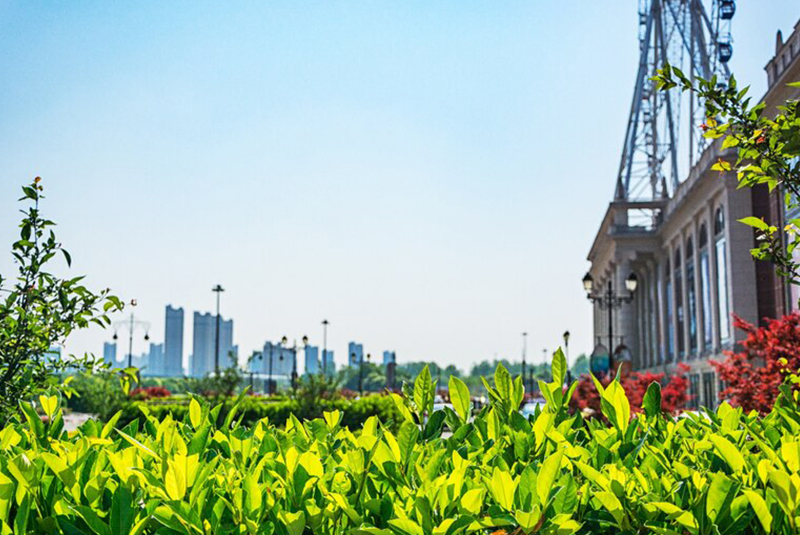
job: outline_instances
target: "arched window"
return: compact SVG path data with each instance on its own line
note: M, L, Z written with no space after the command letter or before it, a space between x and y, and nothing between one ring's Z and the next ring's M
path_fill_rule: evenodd
M721 206L716 209L714 221L716 271L716 277L718 301L718 322L720 342L726 342L729 340L731 331L730 324L730 309L728 292L727 247L725 233L725 217L722 205Z
M666 309L665 313L666 325L666 362L672 362L674 355L674 328L673 319L674 315L673 292L670 262L667 257L664 266L665 296L665 301Z
M702 332L704 350L709 351L712 345L712 324L711 301L710 270L707 229L705 224L701 224L699 234L699 238L698 242L699 248L700 289L703 333Z
M686 351L684 336L684 323L685 319L683 297L683 284L681 250L677 247L674 253L674 283L675 305L677 324L677 338L678 358L684 358Z
M689 334L689 352L691 356L697 353L698 340L697 339L697 309L695 279L694 254L694 249L692 237L686 239L686 274L687 296L687 322Z

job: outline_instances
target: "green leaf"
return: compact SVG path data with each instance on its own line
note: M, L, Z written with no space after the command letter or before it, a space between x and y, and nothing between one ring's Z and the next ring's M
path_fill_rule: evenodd
M553 383L560 386L563 386L565 382L568 368L565 356L560 347L559 347L553 356L552 361L551 368Z
M761 524L766 533L770 533L771 531L772 522L773 518L765 501L761 495L752 490L744 490L743 494L747 497Z
M738 449L729 441L720 435L713 434L709 435L709 439L713 444L720 456L734 471L734 472L741 473L745 465L744 458Z
M483 504L483 500L485 491L481 488L475 488L464 493L460 500L460 504L463 509L473 516L477 516L480 512Z
M512 379L510 374L501 362L497 367L494 375L495 387L502 401L510 404L513 392Z
M493 473L491 484L491 488L494 499L501 507L507 511L513 511L513 503L516 485L510 473L495 466Z
M451 374L448 385L450 400L455 410L458 414L463 422L467 422L471 414L471 407L472 405L469 390L465 383L454 375Z
M190 402L189 407L189 414L191 423L193 428L197 429L201 426L202 422L202 408L199 402L193 397Z
M131 492L123 486L119 486L113 496L110 517L110 529L113 534L128 534L132 529L135 517L134 502Z
M421 527L413 521L409 519L404 519L398 518L387 521L391 530L399 535L425 535Z
M652 417L661 414L661 384L654 380L648 387L643 398L642 404L642 408L647 416Z
M753 216L749 216L738 220L739 222L763 231L769 231L769 225L761 219Z
M557 453L550 455L542 464L537 479L537 494L543 510L546 507L549 494L559 473L564 451L560 449Z
M433 399L431 395L432 385L432 378L428 366L426 365L414 381L414 402L420 415L425 412L432 412Z

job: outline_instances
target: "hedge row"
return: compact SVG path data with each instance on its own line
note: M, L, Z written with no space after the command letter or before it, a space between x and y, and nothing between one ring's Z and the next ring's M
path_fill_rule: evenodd
M242 426L250 426L265 418L273 425L284 426L292 414L300 420L311 420L322 417L324 412L337 410L342 413L342 425L351 429L360 428L368 418L375 416L388 425L392 425L400 420L400 414L389 396L371 395L360 399L352 400L339 399L333 400L323 399L305 403L295 400L274 401L258 398L244 398L238 407L237 418ZM128 403L123 406L119 425L125 425L142 416L142 409L160 421L170 413L175 420L185 421L190 407L189 399L178 402L160 401L137 401ZM219 417L223 421L235 404L235 400L231 399L223 402Z

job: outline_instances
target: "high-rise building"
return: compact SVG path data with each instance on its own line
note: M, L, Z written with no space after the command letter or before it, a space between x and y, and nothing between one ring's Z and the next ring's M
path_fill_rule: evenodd
M105 363L112 367L117 366L116 355L117 357L117 344L114 342L110 343L106 341L103 346L103 358Z
M195 311L194 316L193 343L193 353L191 357L191 375L195 377L202 377L215 371L216 332L216 316L210 313L202 314ZM219 362L220 370L229 367L233 364L229 357L232 353L236 359L235 349L233 342L233 320L225 320L220 317Z
M334 354L333 350L323 350L322 361L323 371L326 375L331 376L335 375L336 371L336 367L334 359Z
M143 374L147 376L156 377L164 376L164 344L157 344L151 343L149 347L149 352L147 358L147 363L143 370Z
M384 351L383 354L383 365L386 366L395 361L395 352L393 351Z
M348 345L348 364L351 366L355 366L360 365L363 360L364 356L363 351L363 345L351 341Z
M169 377L178 377L184 375L183 364L183 344L184 322L184 312L183 308L173 308L170 304L166 308L164 350L164 358L163 375Z
M311 375L320 373L319 358L319 348L315 346L307 345L305 348L305 375Z

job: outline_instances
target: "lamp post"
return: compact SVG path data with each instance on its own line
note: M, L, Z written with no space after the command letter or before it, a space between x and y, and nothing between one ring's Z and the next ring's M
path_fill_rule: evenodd
M565 351L565 357L567 365L567 386L570 386L572 382L572 378L570 366L569 355L569 342L570 334L568 330L564 332L563 336Z
M522 335L523 342L522 351L522 360L521 375L522 379L523 387L525 386L526 376L526 346L527 332L523 332Z
M297 385L298 374L297 369L297 348L296 340L294 340L293 345L291 349L292 357L292 362L291 385L292 389L296 391ZM305 334L302 338L303 349L305 349L308 344L308 338ZM288 343L288 339L286 336L282 336L281 345L285 345ZM281 360L283 360L283 357L281 353Z
M220 284L218 284L212 288L212 292L216 293L216 313L215 356L214 367L216 377L219 375L219 362L220 340L220 295L224 290Z
M122 321L113 323L115 331L112 339L116 341L118 340L118 335L116 331L123 328L127 328L129 335L129 346L127 367L132 367L132 347L134 331L138 328L143 328L145 331L144 340L149 341L149 323L142 321L136 320L132 311L129 320ZM136 306L136 302L135 300L131 302L131 306Z
M638 279L635 273L631 272L625 280L625 286L628 291L628 295L617 295L614 289L612 279L608 280L605 292L598 294L593 294L594 282L592 276L588 273L584 276L583 281L584 288L587 293L587 298L598 305L600 309L608 311L608 336L609 344L608 348L609 354L609 368L614 374L613 349L613 311L618 308L621 308L623 304L631 302L638 285Z
M322 365L322 371L323 375L327 375L327 327L330 322L326 319L322 320L323 330L323 342Z
M359 389L360 397L363 397L363 366L364 362L363 353L360 359L359 368ZM371 360L371 354L367 353L367 361ZM355 357L355 353L353 353L353 357Z

